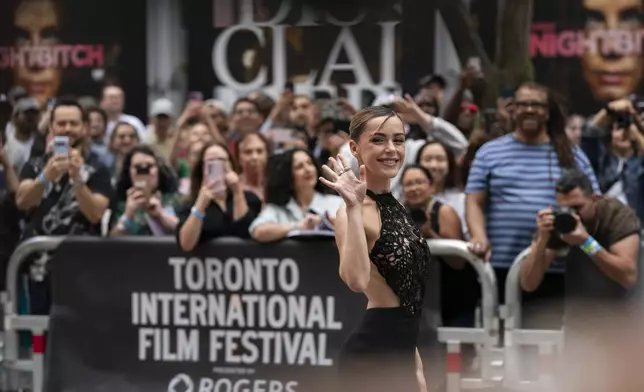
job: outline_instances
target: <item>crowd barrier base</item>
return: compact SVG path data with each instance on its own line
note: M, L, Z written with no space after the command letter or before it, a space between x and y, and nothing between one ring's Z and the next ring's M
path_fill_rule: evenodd
M474 389L489 388L499 385L503 379L503 357L502 350L499 346L500 326L498 314L498 294L495 274L493 268L468 250L467 243L462 241L446 240L427 240L433 256L456 256L468 261L476 271L481 285L482 302L480 312L482 323L474 328L450 328L444 327L438 329L438 340L446 345L447 352L446 359L446 365L447 373L446 380L448 392L457 392L463 389ZM480 366L480 378L467 378L462 376L462 367L461 348L463 344L471 344L477 347L477 359Z
M3 353L2 361L3 375L2 379L5 389L11 391L27 389L36 392L43 391L44 365L44 335L48 328L49 316L18 315L18 277L20 269L29 256L37 252L47 252L55 250L64 239L64 237L35 237L20 244L11 256L7 268L6 287L8 291L1 296L4 318L4 328L2 349ZM24 359L19 357L19 331L29 331L32 335L32 348L31 357Z
M563 330L544 330L522 329L522 291L520 283L520 272L521 266L530 253L530 248L527 248L516 257L508 273L505 288L505 304L499 307L499 314L504 323L503 334L505 366L503 386L514 391L538 391L549 390L556 387L555 383L556 363L563 348ZM525 372L524 366L525 362L525 347L536 347L538 351L538 378L534 380L527 380L523 379Z
M438 333L438 340L446 343L446 365L447 373L446 378L447 392L457 392L464 390L492 388L500 385L503 379L503 357L501 348L497 347L497 339L482 328L439 328ZM481 367L481 378L473 378L463 377L463 362L461 349L463 344L472 344L478 347L478 355Z

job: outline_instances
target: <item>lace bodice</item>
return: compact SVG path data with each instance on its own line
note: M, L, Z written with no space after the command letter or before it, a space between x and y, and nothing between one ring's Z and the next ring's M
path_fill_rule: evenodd
M376 194L367 189L367 195L376 201L380 213L381 223L380 236L369 255L371 261L398 297L403 308L411 315L420 317L425 291L425 284L428 273L428 264L430 260L430 251L426 241L410 217L405 207L398 202L391 193Z

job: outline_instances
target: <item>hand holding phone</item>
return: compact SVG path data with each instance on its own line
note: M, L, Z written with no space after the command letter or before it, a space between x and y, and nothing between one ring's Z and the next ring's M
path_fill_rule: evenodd
M204 99L203 95L201 92L197 91L192 91L191 93L190 91L188 98L192 101L203 101Z
M142 190L136 187L136 185L127 191L127 196L125 210L125 214L128 218L132 219L135 213L145 205L148 198Z
M320 223L316 229L322 231L334 231L335 229L328 212L324 212L326 213L323 215Z
M289 129L285 128L276 128L271 130L271 134L273 142L278 145L281 144L289 142L293 139L293 131Z
M216 193L226 192L225 174L225 170L224 161L220 160L211 160L205 162L204 170L206 182L208 184L214 184L212 191Z
M477 72L481 72L482 67L481 66L481 61L479 57L470 57L468 60L467 66L470 68L471 68Z
M65 136L55 136L53 142L53 153L55 156L62 155L69 157L69 137Z
M66 136L55 136L52 142L52 157L48 161L43 171L45 178L49 181L59 181L64 174L68 173L70 166L70 155L69 138Z

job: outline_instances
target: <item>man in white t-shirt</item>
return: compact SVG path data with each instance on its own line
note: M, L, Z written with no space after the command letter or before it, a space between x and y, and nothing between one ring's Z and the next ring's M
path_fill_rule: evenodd
M123 114L125 97L123 90L118 86L114 85L110 85L103 88L103 92L100 106L107 114L108 120L105 137L106 139L106 144L108 145L113 131L117 123L121 122L125 122L133 126L136 130L141 141L145 141L145 134L146 128L139 118L128 114Z
M167 98L159 98L152 103L150 110L150 123L146 132L146 138L142 141L150 146L161 156L165 159L169 161L174 142L174 131L173 127L175 115L174 106L172 102Z

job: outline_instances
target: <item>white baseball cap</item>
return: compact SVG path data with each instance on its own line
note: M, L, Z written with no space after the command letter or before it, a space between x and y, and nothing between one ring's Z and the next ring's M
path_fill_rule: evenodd
M174 106L172 102L167 98L161 98L154 100L151 106L150 113L150 117L155 117L161 115L166 115L172 117L174 116Z

